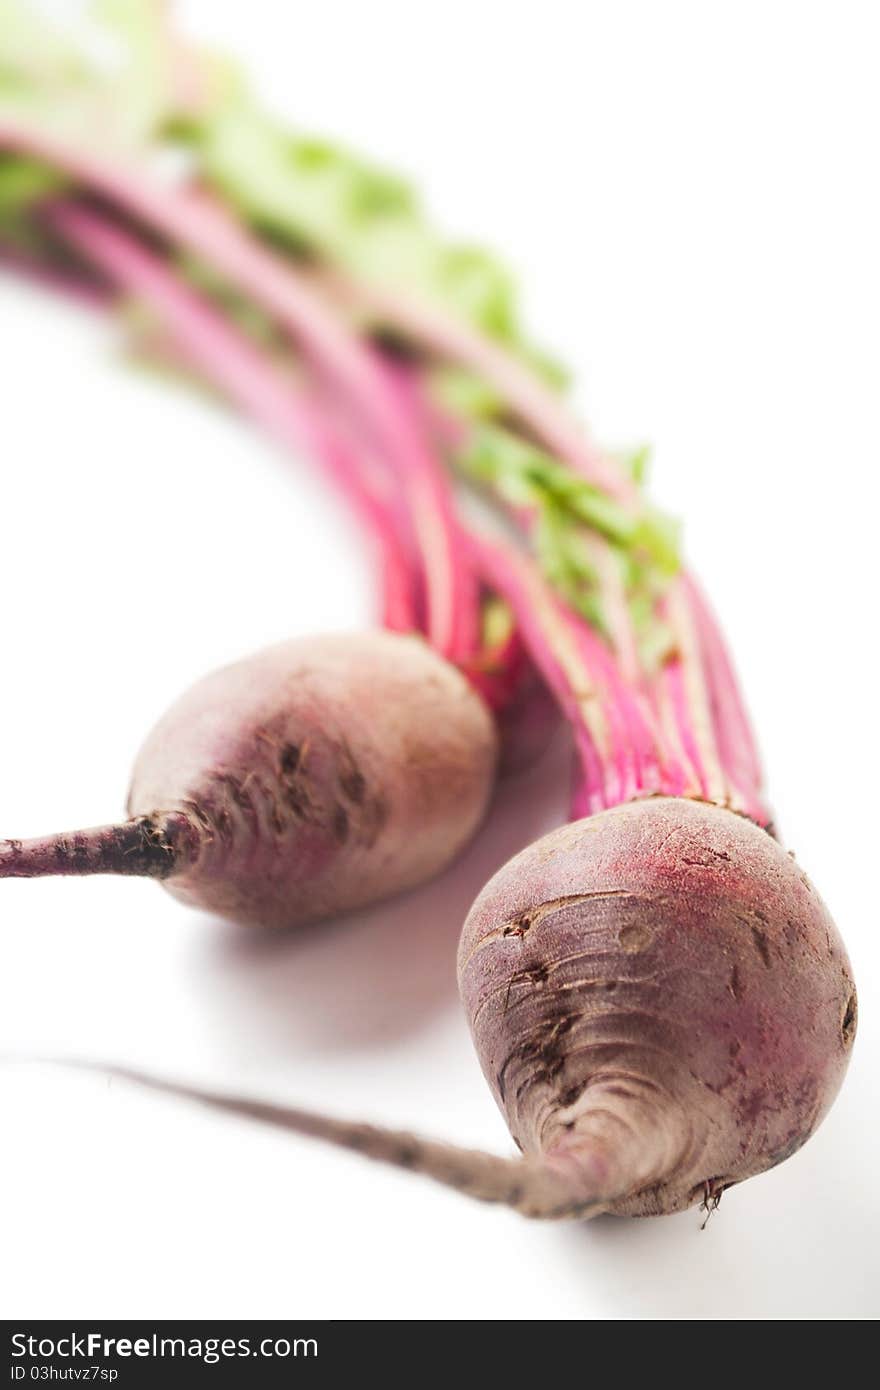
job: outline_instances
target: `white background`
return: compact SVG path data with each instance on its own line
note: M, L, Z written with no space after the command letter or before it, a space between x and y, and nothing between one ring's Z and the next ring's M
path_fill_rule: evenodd
M444 226L504 248L523 282L536 334L577 370L582 408L604 442L655 441L654 495L686 518L689 554L719 607L745 679L782 831L829 902L849 944L862 999L861 1031L843 1095L817 1137L784 1167L729 1193L704 1234L696 1211L664 1220L542 1227L336 1152L94 1078L43 1067L0 1066L3 1202L0 1307L6 1316L283 1316L477 1318L857 1318L878 1314L878 1070L880 1007L877 889L878 287L876 8L870 4L501 3L201 2L180 5L189 27L246 58L269 98L303 124L347 138L415 176ZM309 472L206 403L123 364L110 329L67 305L0 279L2 378L0 835L22 835L97 823L120 812L130 760L149 724L186 685L208 669L285 635L368 624L374 607L367 557L341 509ZM0 1048L96 1055L507 1151L510 1143L479 1073L455 995L453 960L458 927L474 894L497 864L563 815L565 758L561 749L540 769L501 788L491 824L453 871L421 891L348 921L269 941L190 914L149 882L113 880L0 883Z

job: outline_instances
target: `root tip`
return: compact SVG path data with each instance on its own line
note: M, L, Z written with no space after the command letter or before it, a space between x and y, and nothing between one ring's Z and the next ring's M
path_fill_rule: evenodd
M111 874L165 879L174 872L180 860L184 838L177 817L144 816L120 823L67 834L59 834L25 840L17 839L0 840L0 878L29 878L49 876L82 876L98 874Z

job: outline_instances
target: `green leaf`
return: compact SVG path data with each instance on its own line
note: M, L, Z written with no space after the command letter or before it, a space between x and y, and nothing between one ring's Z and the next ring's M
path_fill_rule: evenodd
M620 456L620 462L636 484L641 488L646 484L652 453L651 445L645 444Z
M44 197L59 192L64 185L64 179L47 166L36 160L28 157L0 152L0 217L23 214Z
M32 215L33 210L45 198L56 194L65 187L65 181L52 170L38 161L25 156L0 151L0 243L40 257L46 253L47 247L46 237Z
M278 359L284 358L291 362L295 360L296 352L288 337L279 328L274 318L233 286L209 265L190 253L182 252L175 255L175 262L187 282L209 299L241 330L262 348L267 349Z
M499 259L481 247L446 242L426 219L411 187L403 180L333 142L306 137L283 128L239 87L216 99L187 133L203 179L223 193L253 224L295 252L319 256L372 284L402 290L443 306L519 354L555 385L562 381L561 369L527 343L519 324L514 282Z
M499 414L503 407L503 403L497 392L480 377L465 369L450 365L428 369L427 383L432 399L442 408L460 420L477 422L490 420Z
M515 626L513 614L508 604L497 595L489 594L483 602L481 612L481 619L483 646L489 650L500 647L510 638Z
M589 531L611 542L621 565L621 572L639 647L653 663L669 647L669 636L657 613L657 601L679 566L677 525L663 514L643 503L633 512L539 448L499 425L485 420L475 425L453 459L458 470L512 508L528 510L534 517L533 541L539 566L556 591L599 632L606 632L599 585L585 537Z
M636 523L631 545L635 551L644 551L651 559L659 572L665 576L672 577L680 568L680 522L646 503Z

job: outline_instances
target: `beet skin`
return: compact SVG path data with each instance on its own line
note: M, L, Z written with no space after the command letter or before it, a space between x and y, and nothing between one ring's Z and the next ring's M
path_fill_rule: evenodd
M724 809L691 801L662 798L625 805L554 831L508 862L482 891L466 922L459 953L459 984L484 1072L520 1149L566 1171L585 1204L622 1214L645 1215L676 1211L700 1200L717 1201L723 1189L782 1161L801 1146L824 1117L842 1081L855 1032L856 996L846 952L825 906L793 858L764 830Z
M321 636L286 642L209 675L190 689L159 721L141 749L133 772L126 822L65 835L0 842L0 877L106 873L153 876L186 903L248 925L289 927L365 905L418 884L444 868L475 832L488 806L496 771L497 735L490 710L457 669L417 637L378 632Z

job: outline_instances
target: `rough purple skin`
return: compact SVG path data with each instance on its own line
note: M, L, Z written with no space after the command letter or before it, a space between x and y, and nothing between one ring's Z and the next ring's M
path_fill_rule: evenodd
M660 1215L701 1202L711 1211L726 1188L783 1161L810 1136L828 1109L842 1080L856 1030L856 998L846 954L825 907L794 861L765 830L729 811L694 801L660 798L619 807L553 832L507 863L483 890L465 924L459 955L460 986L483 1069L522 1154L512 1159L259 1099L218 1093L128 1068L98 1066L137 1084L336 1145L425 1176L480 1200L504 1204L530 1217L585 1219L599 1214Z
M250 926L294 926L364 905L420 883L446 866L467 842L483 818L491 796L497 760L497 736L490 710L458 671L419 638L380 632L323 636L284 643L207 676L188 691L153 728L136 761L128 801L129 822L74 834L0 843L0 877L121 872L155 877L184 902Z
M841 1083L856 1029L856 996L845 948L823 903L797 864L763 829L727 811L700 803L664 798L626 805L554 831L511 860L485 887L466 921L459 952L459 983L484 1073L520 1149L569 1174L574 1199L618 1214L645 1215L677 1211L697 1201L717 1201L723 1189L782 1161L802 1145L824 1117Z

